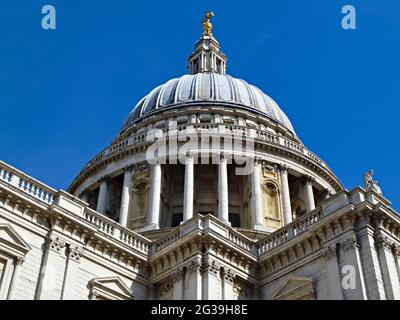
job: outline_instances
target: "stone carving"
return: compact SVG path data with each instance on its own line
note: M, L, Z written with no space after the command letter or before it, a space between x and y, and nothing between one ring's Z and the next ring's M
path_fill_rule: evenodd
M346 252L350 250L352 250L358 247L359 246L356 240L354 239L347 239L341 244L341 248Z
M390 251L392 250L394 246L394 242L390 241L389 238L381 235L379 235L376 240L378 247L384 248Z
M230 283L233 284L234 282L235 276L236 278L236 273L230 269L225 267L223 269L223 277L225 281Z
M64 246L66 245L64 240L58 237L54 237L56 238L49 238L46 240L46 244L50 250L54 251L58 253L61 253L61 250L66 247Z
M202 266L202 270L207 271L215 275L217 275L221 268L221 266L218 262L214 260L206 259L203 264Z
M325 248L322 251L322 256L325 257L329 257L336 254L336 246L329 246Z
M381 189L378 185L378 181L374 180L373 179L373 170L369 170L368 172L364 174L364 186L367 192L368 191L373 191L380 195L382 195L382 193Z
M70 246L69 247L67 253L68 254L68 258L74 261L79 262L82 255L83 249L83 248L76 246L72 245Z

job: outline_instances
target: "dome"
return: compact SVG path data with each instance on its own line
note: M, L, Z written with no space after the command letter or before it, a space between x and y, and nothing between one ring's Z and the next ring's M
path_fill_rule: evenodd
M294 134L294 129L288 118L273 99L264 93L258 88L249 84L245 81L228 75L210 72L206 73L189 74L169 81L162 85L157 87L144 97L139 102L130 113L123 126L122 131L139 120L151 114L167 109L185 107L195 104L196 106L207 105L219 105L228 108L243 108L263 115L281 124Z

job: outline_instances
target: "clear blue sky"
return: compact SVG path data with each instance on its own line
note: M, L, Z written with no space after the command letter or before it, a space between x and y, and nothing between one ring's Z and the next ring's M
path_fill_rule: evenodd
M400 180L399 160L400 46L400 0L323 1L319 0L241 1L152 1L2 0L0 6L0 158L55 188L66 188L87 161L109 144L116 135L126 116L139 99L154 87L172 78L186 73L186 60L201 32L201 21L206 10L214 10L214 34L229 58L229 73L258 86L275 99L290 119L304 144L325 160L348 189L362 184L362 174L372 167L387 199L399 210L398 184ZM57 12L57 30L47 32L41 28L41 7L46 4L55 5ZM357 10L357 31L344 31L341 27L341 7L351 3Z

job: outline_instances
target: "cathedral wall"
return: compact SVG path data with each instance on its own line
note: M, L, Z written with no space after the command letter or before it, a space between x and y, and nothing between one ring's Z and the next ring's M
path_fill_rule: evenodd
M107 293L102 298L108 294L108 298L112 297L142 299L147 299L147 282L136 272L140 269L130 267L125 268L123 264L117 264L110 254L100 255L98 251L94 252L84 244L71 239L68 234L64 234L53 228L49 229L47 218L31 221L31 212L25 211L25 217L18 207L5 206L0 198L0 299L32 300L37 299L55 300L66 299L80 300L93 299L94 288L91 282L98 281L101 289Z
M18 219L10 219L10 213L0 207L0 224L4 224L12 227L15 231L25 242L29 244L30 249L25 256L24 260L20 267L17 286L15 287L14 298L22 300L34 300L36 289L39 276L42 257L44 244L44 234L40 236L40 232L45 233L39 229L37 233L32 231L36 229L25 221L22 221ZM0 250L0 255L6 254Z
M275 276L275 279L267 282L262 285L260 291L261 291L262 299L268 300L283 299L310 299L323 300L330 299L331 294L328 279L328 274L324 258L318 258L302 265L301 267L280 276Z
M82 257L77 275L76 288L74 294L74 299L79 300L86 300L90 298L91 290L90 285L90 281L97 278L108 278L119 277L121 281L127 285L133 293L134 299L141 300L146 299L146 292L147 288L144 284L134 280L131 273L125 271L121 268L116 268L111 266L104 266L101 262L89 259Z

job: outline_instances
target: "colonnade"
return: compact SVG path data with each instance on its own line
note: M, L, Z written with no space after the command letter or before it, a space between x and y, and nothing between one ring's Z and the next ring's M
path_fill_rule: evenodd
M152 229L158 229L160 218L160 205L162 185L162 165L159 163L153 163L150 169L150 187L148 203L147 228ZM251 199L251 226L254 230L264 228L265 211L263 207L261 183L262 167L260 161L255 161L253 170L251 171L250 178L252 196ZM218 218L222 221L229 224L228 181L228 172L227 168L228 160L228 154L223 152L219 154L218 177ZM194 154L188 153L185 160L184 188L183 197L183 222L192 218L194 214ZM278 168L281 192L280 194L281 200L284 226L292 222L292 213L287 166L281 164ZM124 176L121 199L119 221L123 226L127 226L129 211L130 195L130 190L132 186L132 177L134 173L134 166L129 166L124 169ZM312 177L307 176L303 178L304 186L305 203L307 212L311 211L315 209L315 203L313 189L312 185L313 181ZM109 179L104 177L99 180L100 185L96 210L101 213L105 213L107 201L107 196Z

